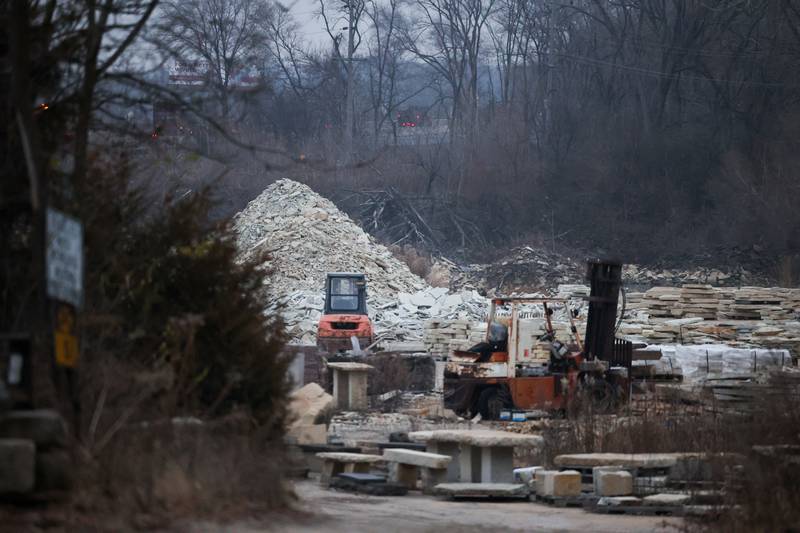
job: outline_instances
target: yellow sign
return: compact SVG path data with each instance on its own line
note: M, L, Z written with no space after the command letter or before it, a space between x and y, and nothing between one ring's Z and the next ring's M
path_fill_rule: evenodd
M74 331L75 327L75 320L74 311L70 306L64 305L60 305L57 312L56 321L56 330L54 333L55 355L56 363L61 366L70 367L76 367L79 357L78 338Z

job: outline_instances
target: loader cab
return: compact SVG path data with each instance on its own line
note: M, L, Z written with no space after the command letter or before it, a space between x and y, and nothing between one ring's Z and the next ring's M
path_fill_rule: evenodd
M343 273L327 273L325 285L325 295L324 310L318 325L317 338L317 346L323 352L329 354L336 354L353 350L357 346L362 349L372 345L374 341L373 327L368 315L367 308L366 279L363 273Z
M348 314L367 315L366 302L366 282L364 274L354 273L328 273L326 280L326 288L324 314L328 315L333 314Z

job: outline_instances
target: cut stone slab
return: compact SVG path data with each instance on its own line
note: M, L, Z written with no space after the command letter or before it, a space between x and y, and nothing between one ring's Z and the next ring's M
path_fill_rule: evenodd
M544 476L544 496L561 497L573 497L580 496L581 492L581 476L580 472L573 470L565 471L548 471Z
M290 396L289 412L293 419L292 426L310 426L318 424L324 421L325 416L329 413L333 406L333 396L324 391L321 386L316 383L308 383L308 384L293 392Z
M607 470L606 467L596 467L593 471L593 475L594 491L597 496L627 496L633 494L633 477L630 472L623 470Z
M513 498L528 497L530 492L528 487L524 484L490 483L444 483L436 486L434 490L436 494L449 496L455 498L487 497L498 498Z
M337 370L345 372L366 372L373 369L374 367L370 365L364 363L350 362L335 362L333 363L328 363L327 367Z
M462 430L445 430L420 431L409 433L409 438L416 442L452 442L468 444L480 447L498 446L507 447L540 447L544 442L543 437L535 435L527 435L496 430L472 430L468 429Z
M650 454L628 454L606 453L589 453L585 454L570 454L555 456L554 465L562 467L577 467L586 468L600 466L616 466L628 468L665 468L673 466L681 458L703 456L699 453L672 453Z
M322 452L315 454L321 459L347 463L376 463L385 460L384 456L377 455L353 453L341 452Z
M16 494L29 492L34 488L36 468L36 447L33 440L2 438L0 442L0 494Z
M624 506L641 505L642 501L641 499L633 496L622 496L618 497L603 497L598 500L597 505L600 506Z
M644 497L643 501L644 505L651 506L660 506L683 505L689 502L691 498L691 496L687 494L676 494L662 493Z
M44 409L36 410L19 410L11 411L0 417L0 438L32 440L39 449L53 446L63 447L66 442L67 431L65 422L59 413L53 410Z
M404 449L386 448L383 452L384 459L391 462L395 462L422 467L437 469L446 469L451 460L449 456L412 450Z

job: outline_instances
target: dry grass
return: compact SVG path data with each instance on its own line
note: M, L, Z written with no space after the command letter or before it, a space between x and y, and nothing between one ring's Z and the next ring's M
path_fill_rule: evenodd
M774 394L759 400L746 409L717 412L694 405L657 403L641 406L636 413L624 408L616 414L601 414L580 401L583 407L570 409L567 418L551 423L545 431L545 446L542 459L545 464L551 464L556 455L567 453L600 452L635 453L703 452L718 457L736 457L741 466L732 468L712 463L713 470L727 486L725 503L731 506L714 522L689 524L692 529L741 532L758 531L800 531L800 450L793 455L780 452L771 455L757 452L759 446L800 446L800 412L796 408L800 400L800 390L782 387L776 384Z

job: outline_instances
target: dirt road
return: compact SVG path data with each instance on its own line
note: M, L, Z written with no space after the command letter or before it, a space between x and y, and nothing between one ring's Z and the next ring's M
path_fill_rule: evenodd
M445 531L449 533L501 531L616 532L676 531L675 526L681 524L681 519L592 514L579 509L550 507L546 505L529 502L462 502L446 500L413 493L403 497L377 497L325 490L313 481L301 481L294 486L300 500L298 507L310 514L300 517L283 517L268 523L237 524L236 531L242 533L273 531L310 532L438 532Z

